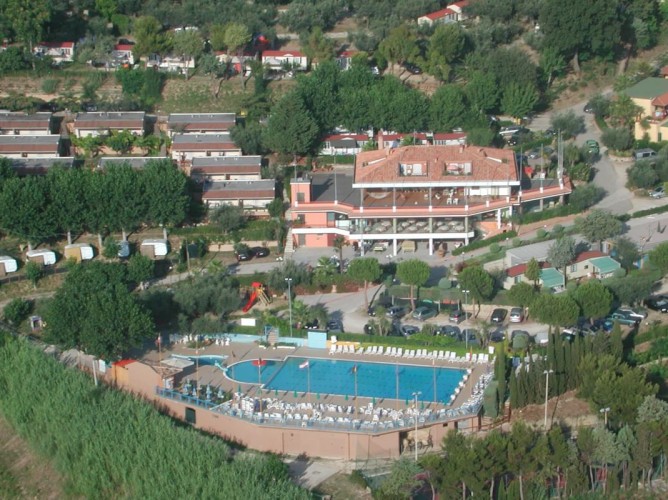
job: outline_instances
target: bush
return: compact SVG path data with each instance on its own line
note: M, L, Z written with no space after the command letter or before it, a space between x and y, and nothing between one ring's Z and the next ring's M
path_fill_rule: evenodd
M569 111L555 115L551 118L551 127L555 130L561 130L564 138L567 139L582 133L585 131L584 116L577 116L571 109Z
M497 243L492 243L490 246L489 251L490 253L495 254L499 253L501 249L500 245Z
M33 310L33 302L19 298L14 299L5 306L3 313L5 321L16 327L18 327L22 322L26 320Z
M489 246L494 243L504 241L508 239L517 237L517 233L514 231L507 231L507 232L498 234L489 238L474 241L468 245L460 247L454 250L453 250L452 254L456 256L466 252Z
M60 83L59 79L52 78L48 78L42 81L41 89L43 93L50 94L54 94L56 93Z
M512 246L516 248L522 246L522 242L521 238L518 237L514 237L512 241Z
M552 233L553 232L555 236L559 236L564 231L564 227L560 224L555 224L552 229Z
M654 168L650 162L646 160L636 162L632 167L627 169L628 184L629 186L643 189L649 189L655 186L659 179L657 174Z
M601 138L602 143L609 148L615 151L626 151L632 148L633 144L633 137L631 131L627 128L609 128L603 131Z
M536 232L537 238L540 239L544 239L547 235L547 231L544 229L543 228L539 228Z

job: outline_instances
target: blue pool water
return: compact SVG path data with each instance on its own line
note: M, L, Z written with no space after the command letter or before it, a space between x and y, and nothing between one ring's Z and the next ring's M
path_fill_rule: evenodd
M310 392L353 397L357 393L359 397L397 399L397 378L398 380L398 399L411 399L414 392L421 391L421 400L448 402L467 370L439 367L384 363L337 360L333 359L309 358L309 369L299 367L307 358L289 357L284 361L266 360L267 364L262 367L258 376L258 367L253 365L251 361L245 361L232 365L227 372L228 376L236 381L248 383L257 383L260 377L264 389L270 390L307 392L310 371ZM356 378L353 369L357 365L357 374ZM355 389L355 379L357 379L357 389Z
M172 357L187 359L193 362L197 362L201 366L211 366L222 365L227 358L227 356L204 355L200 356L183 356L175 355Z

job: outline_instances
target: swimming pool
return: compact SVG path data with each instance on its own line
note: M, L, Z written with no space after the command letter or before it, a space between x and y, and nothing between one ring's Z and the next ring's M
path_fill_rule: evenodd
M173 358L187 359L193 362L197 362L201 366L221 366L228 357L228 356L203 355L199 356L192 356L172 355Z
M227 372L228 377L236 381L257 384L259 377L264 389L269 390L306 392L310 381L310 392L314 393L347 396L357 395L361 397L390 399L406 399L412 399L415 392L421 392L420 400L448 402L466 373L466 370L440 367L373 362L354 361L320 358L287 357L285 361L267 360L258 375L258 367L251 361L243 361L230 366ZM309 368L299 368L308 358ZM353 368L357 366L356 377Z

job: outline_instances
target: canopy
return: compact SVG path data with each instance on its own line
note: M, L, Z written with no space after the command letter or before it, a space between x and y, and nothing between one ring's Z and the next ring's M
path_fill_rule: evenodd
M554 268L546 268L541 270L540 275L540 280L542 283L543 287L551 289L558 287L563 287L565 283L563 274L558 271Z

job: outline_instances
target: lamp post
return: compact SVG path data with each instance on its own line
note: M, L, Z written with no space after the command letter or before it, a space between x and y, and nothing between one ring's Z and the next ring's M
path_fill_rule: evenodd
M287 283L288 287L289 312L290 333L290 337L294 336L293 335L293 330L292 309L292 305L291 288L292 278L288 277L289 278L285 278L285 282Z
M605 428L607 428L608 416L609 411L610 413L610 407L606 407L599 410L604 416L604 422Z
M547 431L547 408L549 392L549 375L555 372L551 369L549 370L544 370L543 374L545 375L546 379L545 399L544 418L544 427Z
M418 415L417 411L418 405L418 397L422 394L421 391L411 393L415 400L415 430L414 441L415 459L416 463L418 460Z

